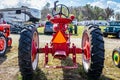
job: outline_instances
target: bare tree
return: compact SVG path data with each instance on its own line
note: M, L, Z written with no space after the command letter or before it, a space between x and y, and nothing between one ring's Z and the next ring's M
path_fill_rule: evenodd
M49 9L50 5L51 4L47 2L46 4L41 11L41 16L42 14L41 19L42 20L46 20L47 13L48 14L52 13L51 12L51 9Z
M120 20L120 12L117 12L115 15L116 20Z
M108 7L104 10L105 12L105 16L104 16L107 21L110 17L114 15L114 10Z

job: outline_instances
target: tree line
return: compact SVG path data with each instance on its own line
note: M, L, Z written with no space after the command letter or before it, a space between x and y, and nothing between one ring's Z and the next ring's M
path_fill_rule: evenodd
M71 14L73 14L76 18L78 21L87 20L110 20L108 19L112 16L115 16L113 17L117 20L120 20L120 13L117 13L115 14L113 9L112 9L108 7L104 9L101 8L96 6L92 6L89 4L84 5L86 6L72 7L73 6L69 7L70 13ZM46 18L47 14L51 14L52 10L53 9L49 8L50 4L48 2L41 11L41 16L42 14L41 19L42 20L46 20Z

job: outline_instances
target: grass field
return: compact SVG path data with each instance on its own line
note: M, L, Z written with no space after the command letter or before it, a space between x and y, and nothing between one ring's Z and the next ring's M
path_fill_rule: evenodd
M84 28L84 26L78 26L78 33L76 34L75 35L73 30L73 35L71 36L77 38L80 37L81 39ZM44 31L44 27L40 27L37 29L40 34L45 34L43 33ZM101 31L103 32L105 28L105 26L100 26Z

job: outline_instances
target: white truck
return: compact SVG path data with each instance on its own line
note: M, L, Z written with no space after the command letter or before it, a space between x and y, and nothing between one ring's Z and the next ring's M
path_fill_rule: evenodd
M11 32L14 33L19 33L22 29L23 28L25 23L34 23L34 25L37 21L38 23L41 17L41 11L37 9L33 8L29 8L25 6L23 6L19 8L12 8L0 9L0 14L4 15L3 16L4 21L5 21L9 24L11 24Z

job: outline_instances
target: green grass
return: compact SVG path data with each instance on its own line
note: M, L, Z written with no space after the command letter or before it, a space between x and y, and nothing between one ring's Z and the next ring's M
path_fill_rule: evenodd
M105 26L100 26L101 31L104 32L104 29L107 27Z
M40 34L44 34L44 27L41 27L37 28L38 33Z
M84 26L78 26L78 34L74 34L74 30L72 36L75 37L81 37L82 35L83 29L84 31ZM44 27L40 27L38 28L37 29L39 34L44 34Z
M84 26L78 26L78 34L74 34L74 30L72 36L72 37L77 38L82 38L82 34L84 30ZM39 34L44 34L44 27L40 27L36 30L38 30ZM103 32L106 27L104 26L100 26L101 31Z
M82 36L82 34L84 30L84 26L78 26L78 30L77 34L74 34L74 30L73 33L72 37L77 38L81 38Z

